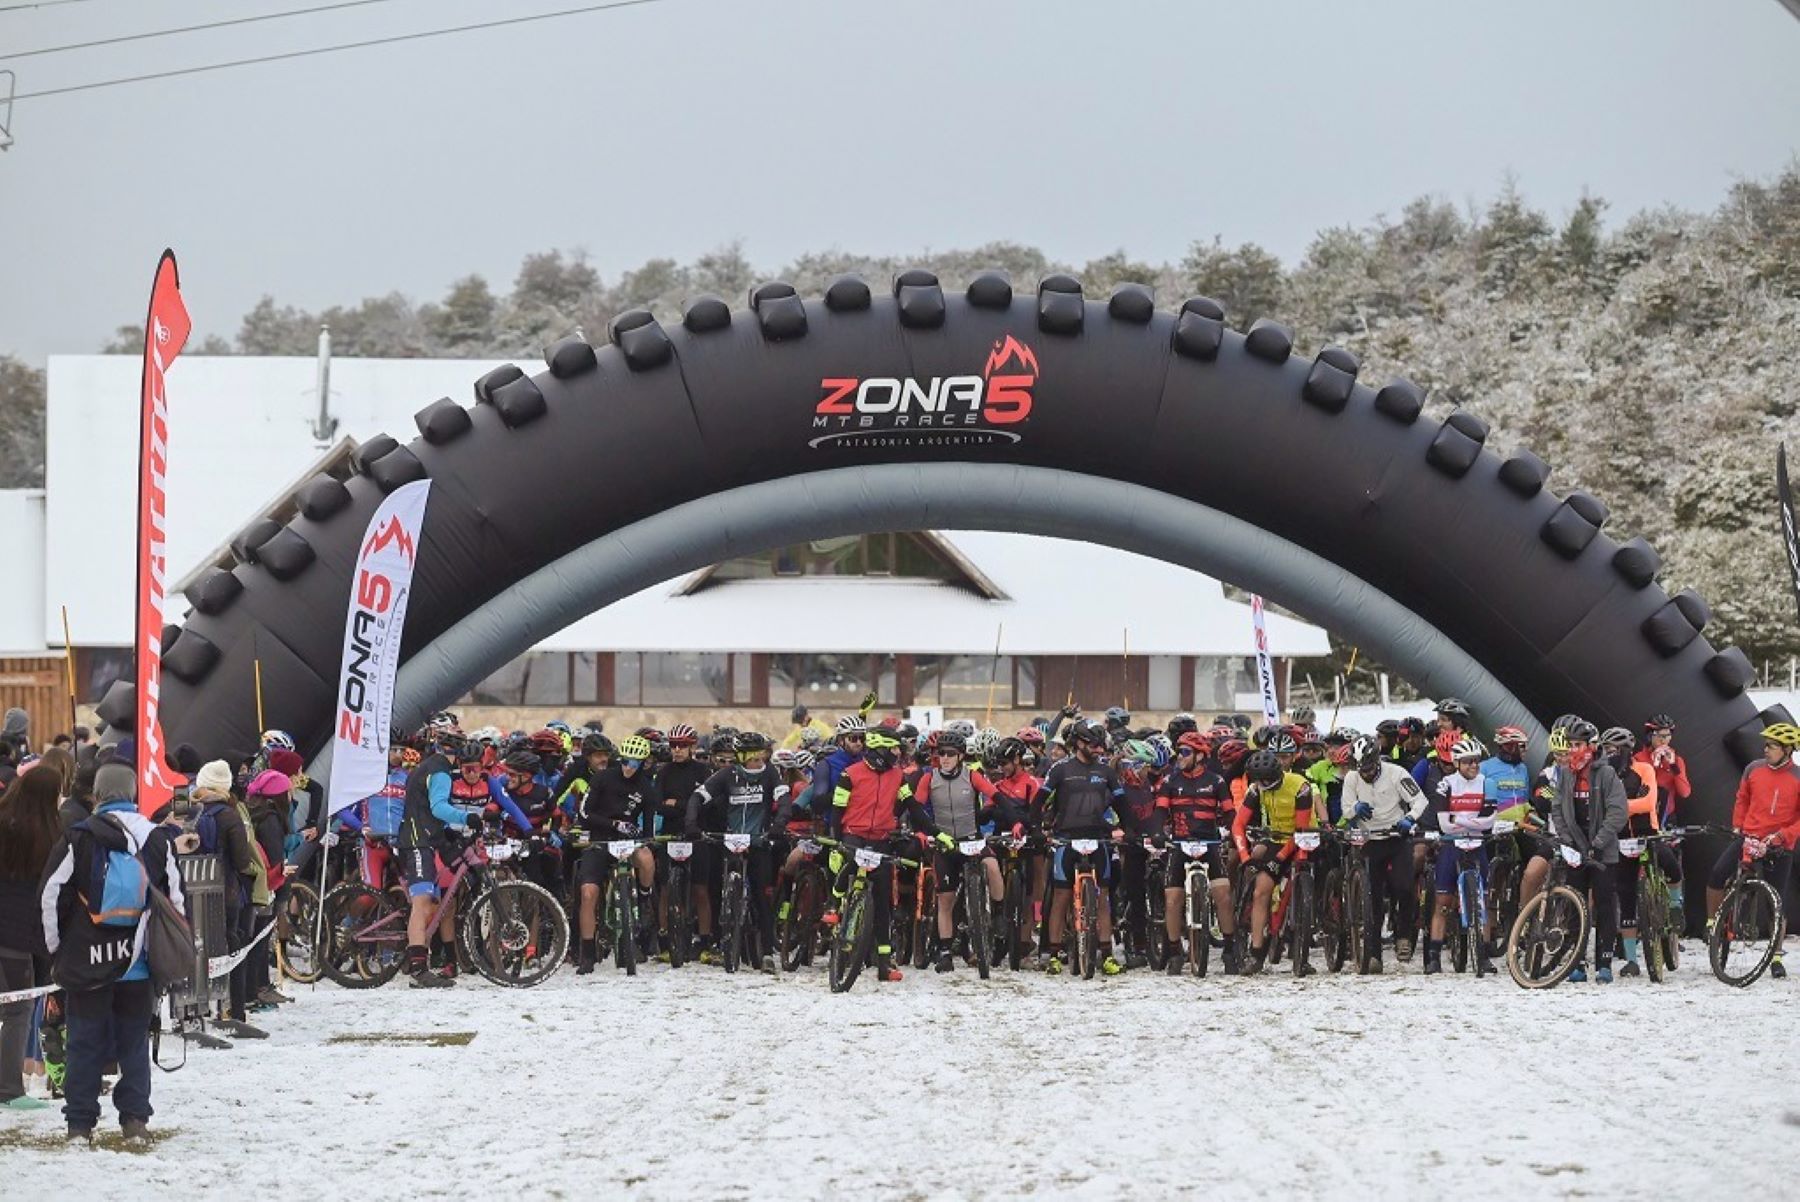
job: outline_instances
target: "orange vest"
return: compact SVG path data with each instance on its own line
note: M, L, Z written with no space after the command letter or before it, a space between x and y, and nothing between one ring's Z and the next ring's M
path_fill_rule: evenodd
M1659 830L1658 803L1659 791L1654 771L1648 763L1635 760L1630 767L1644 784L1646 791L1642 796L1628 799L1628 817L1647 816L1652 832Z

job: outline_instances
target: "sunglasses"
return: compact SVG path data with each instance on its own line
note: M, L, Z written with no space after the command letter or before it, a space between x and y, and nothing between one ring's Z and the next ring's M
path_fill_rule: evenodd
M936 753L940 758L947 757L960 757L962 752L951 749L939 749Z

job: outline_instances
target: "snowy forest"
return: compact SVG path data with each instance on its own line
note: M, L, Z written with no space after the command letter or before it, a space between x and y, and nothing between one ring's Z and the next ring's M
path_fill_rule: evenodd
M693 296L711 292L741 305L753 284L778 277L815 296L838 273L855 271L877 280L910 266L928 266L953 288L981 269L1000 267L1024 283L1056 270L1074 273L1093 296L1124 280L1151 284L1166 308L1193 294L1218 298L1239 329L1268 314L1295 326L1298 354L1337 342L1362 357L1366 381L1403 373L1428 389L1436 416L1464 404L1493 424L1490 449L1528 445L1553 466L1552 487L1590 489L1609 503L1614 538L1644 534L1663 555L1665 587L1696 587L1714 607L1713 644L1738 643L1758 662L1800 654L1800 634L1778 541L1773 469L1776 443L1796 428L1800 402L1800 175L1799 162L1774 179L1739 182L1710 214L1663 210L1610 216L1603 200L1588 197L1560 219L1531 207L1510 184L1486 205L1466 209L1429 197L1361 227L1324 230L1291 268L1258 246L1196 242L1178 263L1142 263L1120 252L1082 264L1061 263L1037 248L1006 243L892 259L824 250L769 272L751 264L738 246L725 246L688 263L656 258L608 282L581 255L552 251L527 256L505 294L476 274L457 280L439 300L420 303L397 292L314 313L265 298L245 316L233 342L214 337L190 345L189 354L313 355L321 322L331 327L334 354L350 356L524 357L577 327L596 338L616 312L647 305L669 322ZM43 372L0 355L0 487L34 487L42 480ZM104 350L138 354L140 329L124 325Z

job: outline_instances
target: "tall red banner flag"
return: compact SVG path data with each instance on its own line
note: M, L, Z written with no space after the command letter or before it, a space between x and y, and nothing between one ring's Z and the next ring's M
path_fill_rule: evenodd
M135 639L137 800L141 812L149 816L172 799L174 784L168 764L160 720L161 641L166 581L166 559L168 431L165 372L183 347L192 327L180 295L178 271L173 250L164 251L157 267L145 327L145 342L142 384L137 533L137 594Z

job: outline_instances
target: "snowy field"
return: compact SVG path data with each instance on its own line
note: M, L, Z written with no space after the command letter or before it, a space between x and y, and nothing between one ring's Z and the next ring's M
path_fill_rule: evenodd
M906 981L832 997L818 971L783 978L654 965L633 980L604 967L589 979L565 970L536 991L506 991L473 981L428 994L396 984L373 994L290 986L298 1001L267 1017L272 1039L227 1052L192 1051L184 1071L154 1078L159 1142L148 1152L61 1147L58 1111L0 1117L0 1194L9 1199L263 1197L375 1200L400 1197L701 1198L1249 1197L1280 1191L1308 1197L1779 1197L1800 1128L1794 981L1731 990L1706 975L1691 941L1684 969L1660 989L1639 980L1526 993L1502 978L1396 976L1174 980L1138 971L1110 980L908 972Z

